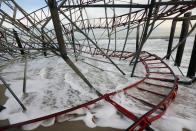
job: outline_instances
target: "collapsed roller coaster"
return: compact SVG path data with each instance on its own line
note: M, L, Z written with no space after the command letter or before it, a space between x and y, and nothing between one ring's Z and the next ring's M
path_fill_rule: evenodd
M36 57L37 54L46 56L51 52L63 59L70 67L89 87L95 91L99 98L93 100L66 110L38 118L14 124L4 126L0 128L2 130L36 122L55 117L56 119L62 115L80 108L87 107L100 101L106 101L110 103L120 112L125 116L134 122L127 130L140 130L149 129L151 123L162 116L171 102L172 102L176 95L178 86L178 79L170 68L162 59L168 58L175 49L182 50L187 37L193 32L196 27L196 15L191 15L190 11L196 8L196 1L171 0L166 1L158 0L150 0L136 3L137 1L132 0L128 1L114 0L50 0L46 1L47 6L41 8L28 14L15 0L2 0L0 4L0 61L10 61L20 57ZM81 53L91 54L91 56L102 55L123 75L127 74L113 61L112 57L127 61L134 66L130 76L135 76L134 72L137 65L140 61L145 67L146 73L142 80L130 85L122 90L117 91L107 94L103 94L97 90L71 60L69 54L70 49L73 54L76 62ZM172 28L170 36L168 51L165 57L161 58L155 55L142 51L144 45L154 30L159 26L166 21L172 21ZM136 100L151 108L147 113L137 116L133 113L113 100L113 96L117 94L122 94L129 98ZM179 43L172 49L172 41L174 36L175 26L177 21L183 21L185 27L192 28L189 30L183 29ZM153 95L159 100L156 104L151 101L141 99L130 92L133 90L138 90L138 94L143 91L147 92L146 96ZM130 35L135 35L135 52L131 52L126 48L128 39L130 39ZM11 89L4 79L1 76L0 79L17 100L24 110L27 110ZM193 62L187 75L191 77L195 76L195 62ZM168 92L164 93L157 89L157 92L147 87L149 86L156 88L166 88ZM119 44L118 39L122 32L125 32L123 37L124 42ZM26 93L26 77L24 77L23 92ZM107 42L103 47L99 41L106 38ZM179 59L183 56L178 55L175 63L180 65ZM167 72L157 69L166 68ZM118 51L117 46L120 46L122 49Z

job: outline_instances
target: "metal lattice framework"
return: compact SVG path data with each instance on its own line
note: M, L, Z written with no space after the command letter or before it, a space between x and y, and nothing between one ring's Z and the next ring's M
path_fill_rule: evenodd
M173 0L169 1L155 0L149 0L143 3L135 3L131 0L130 1L112 0L61 0L57 2L54 0L50 0L46 1L47 6L41 8L28 14L15 0L4 0L0 2L0 61L8 61L19 57L28 55L32 57L36 57L36 55L46 55L50 52L62 57L67 64L79 75L88 86L95 90L95 91L100 98L97 100L92 101L94 102L104 99L112 104L121 112L126 116L136 122L128 129L132 130L138 128L139 125L141 130L149 127L150 123L163 115L167 107L174 98L177 90L177 78L169 67L158 57L147 53L146 59L142 58L142 50L143 46L154 30L164 22L170 20L176 20L181 21L185 19L192 20L196 18L194 15L187 18L181 15L196 8L196 2L194 1ZM149 72L149 66L146 61L157 60L169 69L169 74L173 76L173 86L164 88L171 88L171 92L165 95L153 93L166 98L157 105L152 105L142 100L138 100L152 107L151 111L140 118L138 118L122 107L111 100L110 96L115 95L117 92L105 95L96 90L93 86L74 64L69 58L68 52L72 49L76 60L81 52L93 55L103 55L109 60L122 75L126 74L110 57L116 57L125 60L129 60L131 65L133 63L133 70L131 76L133 76L135 68L138 62L142 61L146 68L147 74L141 82L145 83L145 79L152 79L148 76L154 72ZM127 48L127 41L130 37L130 35L134 35L136 39L136 46L135 53L131 53ZM42 119L53 117L67 112L69 111L53 114L53 115L14 125L17 126L38 121ZM118 36L124 31L124 43L118 43ZM191 24L191 28L186 37L192 33L196 27L196 23ZM167 55L171 54L185 39L184 38ZM159 110L162 112L158 115L150 119L151 115ZM103 39L107 39L107 43L103 48L100 42ZM116 50L119 45L123 48L120 50ZM160 80L160 78L151 78L155 80ZM135 87L140 82L136 84L129 87ZM87 106L93 102L90 102L83 106ZM130 88L125 88L124 90L125 92ZM71 109L72 110L81 107L81 106ZM162 72L158 74L168 74ZM3 129L10 128L8 127L10 126L2 128ZM25 82L23 86L25 87Z
M146 34L147 38L155 27L156 29L155 22L161 23L169 19L171 20L179 17L184 13L196 7L194 1L178 1L158 2L142 4L135 4L131 2L105 1L95 0L91 1L58 1L58 7L61 24L63 28L62 30L65 40L67 44L71 44L73 41L82 44L86 41L92 45L88 38L84 38L84 40L79 42L77 37L72 39L73 33L82 33L75 28L77 27L86 34L95 32L95 29L105 29L102 37L100 38L92 37L93 41L97 42L99 39L106 38L111 39L116 34L117 36L119 31L127 30L126 38L131 34L132 30L137 28L138 26L144 31L147 21L149 30ZM3 38L1 38L3 43L0 45L7 49L14 50L14 52L20 53L16 44L12 29L13 28L17 31L21 42L23 46L23 48L30 49L40 50L44 48L47 49L52 49L57 50L58 45L56 45L57 41L56 35L54 29L51 24L51 17L50 12L48 6L39 9L31 13L28 13L24 10L14 1L3 1L1 4L0 16L1 24L1 32ZM102 16L90 18L88 12L87 13L88 8L101 8L103 12ZM122 13L118 14L116 13L119 8L126 10ZM108 50L110 47L110 42L108 42ZM152 8L150 17L149 15L149 11ZM44 42L48 47L44 47ZM70 19L75 25L71 24ZM142 37L140 33L140 42ZM1 51L2 54L7 53L2 51ZM126 46L126 39L125 41L124 46ZM10 56L14 57L14 53ZM67 16L69 20L65 17Z

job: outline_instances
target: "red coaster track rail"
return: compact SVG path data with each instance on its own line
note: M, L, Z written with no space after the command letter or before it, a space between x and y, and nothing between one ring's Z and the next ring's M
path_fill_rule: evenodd
M110 103L111 104L120 112L125 116L134 122L128 129L129 131L136 130L142 131L143 130L150 126L151 123L156 120L160 118L166 111L171 102L175 99L177 93L178 87L178 79L175 75L174 73L168 65L157 56L153 54L151 54L147 52L143 52L140 56L140 62L144 65L146 72L145 76L140 80L139 81L128 86L121 90L107 94L105 94L102 96L98 98L88 102L69 109L52 114L42 117L22 122L1 127L0 126L0 130L5 130L11 128L19 127L24 125L29 124L36 122L37 122L62 115L84 107L89 108L87 107L91 105L94 104L99 101L104 100ZM135 100L150 108L150 110L146 113L139 116L128 109L127 109L113 99L113 97L120 93L122 93L127 97ZM146 93L146 99L143 98L145 97L141 97L132 93L132 89L137 90L139 95L141 92L141 94ZM133 53L129 52L125 52L127 53L124 53L122 58L127 58L124 60L130 59ZM120 57L119 52L117 51L111 51L113 55L113 57ZM82 49L82 52L89 53L90 53L90 49L87 46ZM98 53L94 53L94 55L103 55L99 53ZM167 90L168 92L164 93L166 92L160 91L162 90ZM167 70L167 73L165 73L165 70ZM155 102L156 98L158 101ZM96 50L96 48L93 49ZM153 98L150 97L153 96Z

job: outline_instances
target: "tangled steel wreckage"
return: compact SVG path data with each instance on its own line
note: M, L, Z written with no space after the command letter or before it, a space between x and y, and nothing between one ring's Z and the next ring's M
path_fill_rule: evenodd
M6 105L1 106L0 119L9 119L9 123L1 124L0 130L6 130L12 128L24 127L28 125L35 127L42 125L48 126L52 123L73 119L80 117L88 118L91 123L99 125L103 115L108 116L111 112L115 112L109 120L118 118L128 124L127 130L153 130L150 124L163 116L169 106L174 100L177 94L179 79L175 73L165 61L170 58L172 53L176 51L175 65L180 68L186 40L194 31L196 27L196 16L191 13L196 8L196 1L192 0L117 0L46 0L46 6L29 13L14 0L0 0L0 54L1 70L0 77L2 88L7 88L7 93L8 101ZM145 44L157 28L168 21L171 23L171 28L165 56L161 57L143 50ZM187 73L189 80L185 83L191 83L195 80L196 64L194 60L196 53L196 42L194 42ZM175 37L176 24L182 22L180 37L178 42L174 47L172 44ZM34 70L36 61L41 66L51 66L40 71ZM100 113L105 106L109 113L103 114ZM130 38L134 48L130 49ZM9 75L9 69L12 69L13 74ZM47 59L53 60L48 63ZM40 80L39 73L43 78ZM16 73L20 67L19 74ZM54 73L54 64L56 68Z

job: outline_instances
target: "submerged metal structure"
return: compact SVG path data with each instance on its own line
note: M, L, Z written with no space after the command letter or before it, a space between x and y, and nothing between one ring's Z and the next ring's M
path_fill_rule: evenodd
M63 59L87 85L95 91L100 98L93 101L94 102L104 99L113 105L126 116L136 122L128 130L141 129L149 128L150 123L163 115L166 109L170 103L175 97L177 89L177 78L169 67L164 63L163 59L167 58L168 59L172 52L178 49L178 52L176 58L176 63L179 67L182 56L184 45L187 37L196 29L196 16L190 13L196 6L196 2L193 0L188 1L178 0L170 0L166 1L158 0L148 0L136 3L137 1L132 0L128 1L114 0L50 0L46 1L46 6L34 11L30 13L26 12L15 0L4 0L0 2L0 61L9 61L22 56L22 57L26 58L26 56L35 57L38 55L43 55L47 57L47 55L52 53L63 58ZM153 78L155 80L168 82L169 80L151 77L149 75L156 72L150 72L148 68L158 68L158 66L153 67L146 61L155 60L159 62L153 62L150 64L162 63L171 72L158 72L158 74L173 74L173 86L153 85L171 89L170 93L166 95L150 91L151 93L166 98L155 106L143 100L139 100L152 108L152 110L148 113L139 118L113 101L113 100L109 97L117 93L107 94L102 94L94 88L92 84L88 80L74 64L69 57L68 51L72 49L76 61L81 52L85 52L92 55L102 55L107 58L110 62L122 75L126 74L110 57L116 57L123 60L126 59L130 61L130 64L133 64L133 69L130 75L132 77L134 76L134 72L138 62L142 62L146 66L147 74L143 80L138 83L153 84L144 80ZM156 28L166 21L172 21L171 33L170 34L168 49L166 56L161 59L154 55L147 53L144 58L142 50L144 45ZM183 21L182 31L179 42L175 47L172 47L176 23L179 21ZM190 77L195 77L196 65L194 60L195 48L195 43L189 70L187 76ZM135 38L135 51L130 51L127 47L127 41L131 36ZM15 126L19 126L23 124L27 124L51 117L55 117L68 111L57 113L52 115L15 125ZM117 38L124 32L123 36L124 40L124 43L119 43ZM157 117L150 118L151 115L159 110L161 113L156 116ZM24 77L23 92L25 93L26 76ZM107 43L104 45L99 41L103 39L107 39ZM130 87L135 87L137 84L124 89L125 93ZM122 50L117 50L117 46L121 46ZM82 106L87 106L92 103L90 102ZM71 110L82 107L81 105ZM9 126L2 128L6 130ZM147 90L137 88L140 90Z

